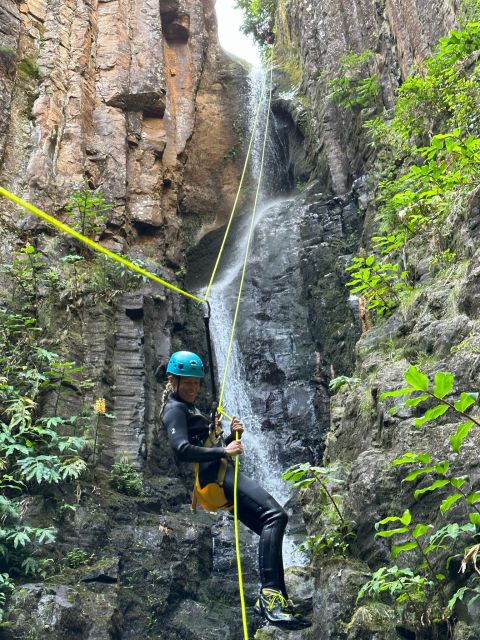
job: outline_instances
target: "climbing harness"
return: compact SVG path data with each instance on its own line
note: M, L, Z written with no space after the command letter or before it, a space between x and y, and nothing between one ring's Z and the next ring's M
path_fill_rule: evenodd
M209 327L210 313L210 306L207 300L216 275L239 200L252 148L265 91L264 86L258 104L246 158L239 186L223 239L204 298L195 295L178 287L108 249L38 208L22 199L0 186L0 195L6 198L41 218L62 232L74 238L98 252L122 264L129 269L174 291L199 303L206 303L208 312L204 315L212 390L214 401L212 407L212 428L204 446L214 446L220 436L215 425L215 416L217 411L231 421L230 417L222 405L227 379L229 364L234 342L234 337L254 228L264 164L269 122L273 82L273 51L270 63L270 83L266 119L259 174L246 246L243 265L224 369L220 394L217 403L211 342ZM208 510L231 509L232 505L226 500L223 490L223 482L227 468L227 461L222 459L216 483L210 483L202 488L198 480L198 465L196 465L194 495L193 499ZM235 456L234 499L233 509L234 513L235 540L244 640L248 640L248 631L239 540L238 515L238 487L239 457ZM238 440L238 432L234 435Z
M219 465L216 482L212 482L202 487L199 480L199 464L194 462L194 472L195 478L192 496L192 509L195 513L198 502L206 511L215 512L221 510L230 510L234 505L226 499L223 486L228 465L227 458L221 458ZM223 430L216 425L202 445L207 448L220 446Z

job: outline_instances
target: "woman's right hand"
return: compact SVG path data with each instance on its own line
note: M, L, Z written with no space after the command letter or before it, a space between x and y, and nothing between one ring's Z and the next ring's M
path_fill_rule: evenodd
M243 445L242 444L240 440L233 440L233 441L229 443L227 447L225 447L225 452L228 457L235 457L244 453Z

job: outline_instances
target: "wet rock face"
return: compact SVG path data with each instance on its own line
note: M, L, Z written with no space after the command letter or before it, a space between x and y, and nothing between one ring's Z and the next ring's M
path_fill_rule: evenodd
M323 446L323 436L329 425L328 382L332 376L350 373L353 354L353 347L358 330L354 316L347 303L347 293L342 287L344 254L352 252L357 244L355 234L361 221L354 203L328 199L318 191L318 184L313 184L306 192L272 205L260 215L255 235L242 304L238 330L239 342L256 413L263 417L262 429L280 438L279 459L285 465L317 458Z
M214 631L219 629L217 616L221 610L224 618L223 637L233 640L237 637L232 630L227 611L217 604L215 617L206 616L201 625L198 617L209 607L208 593L200 590L210 576L212 568L212 541L211 524L192 519L190 514L169 513L157 504L152 512L149 499L138 502L104 491L101 502L91 498L83 499L73 519L64 525L56 547L59 564L63 563L62 572L45 583L28 583L19 587L12 600L3 638L11 640L27 636L35 630L37 637L59 640L66 638L80 640L109 640L113 637L135 640L140 637L167 640L174 638L215 638ZM65 561L65 555L72 547L83 552L90 560L72 569ZM180 502L173 505L178 510Z
M323 189L331 188L336 195L346 193L355 177L363 173L371 155L360 127L362 119L358 109L342 109L336 106L328 96L328 80L345 73L340 70L339 59L350 50L358 54L369 49L375 53L369 64L368 73L378 75L382 85L382 93L377 106L391 108L395 89L406 76L413 64L418 63L428 54L441 36L455 25L455 12L449 0L433 1L385 0L373 3L369 0L356 0L348 5L336 0L321 3L301 0L297 2L284 4L284 15L279 14L277 23L281 26L277 40L281 47L292 48L299 53L303 77L302 90L308 121L305 125L307 156L314 169L314 174L324 181ZM298 108L289 98L290 109L295 121ZM366 118L375 116L373 111Z

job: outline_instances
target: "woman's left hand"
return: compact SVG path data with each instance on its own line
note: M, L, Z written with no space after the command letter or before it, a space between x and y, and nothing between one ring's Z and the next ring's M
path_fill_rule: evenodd
M241 439L244 429L243 423L237 417L233 417L231 423L230 427L231 429L231 435L235 438L237 433L238 435L238 439Z

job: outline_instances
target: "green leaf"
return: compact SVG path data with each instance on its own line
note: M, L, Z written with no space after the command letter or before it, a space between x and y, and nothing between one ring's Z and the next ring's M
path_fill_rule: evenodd
M480 501L480 492L471 492L471 493L467 495L466 499L469 504L474 504L479 501Z
M450 482L452 486L458 489L462 487L468 480L468 476L462 476L460 477L450 478Z
M461 493L455 493L457 494L452 494L452 495L443 500L440 506L440 510L442 514L446 513L447 511L451 509L454 504L460 499L463 497Z
M460 412L464 412L473 404L477 401L478 397L478 393L471 393L463 392L458 400L454 404L455 409Z
M478 513L470 513L469 515L469 519L472 524L476 525L480 525L480 514Z
M428 395L420 395L420 396L413 398L409 399L405 402L406 406L409 406L414 407L423 402L429 399L431 397Z
M406 482L410 482L414 480L421 475L433 472L435 469L435 467L423 467L421 468L416 470L407 475L407 476L402 480Z
M447 607L448 611L452 611L457 601L462 600L465 594L470 588L465 586L457 590L449 601Z
M406 388L403 388L396 390L385 392L380 395L380 400L384 401L383 400L389 397L398 397L404 395L408 395L414 392L417 389L410 387Z
M468 435L474 425L474 423L470 421L458 425L456 433L450 437L450 442L452 449L455 453L458 453L464 440Z
M433 394L439 399L442 399L450 393L453 387L455 379L451 372L439 372L435 374Z
M420 453L408 452L400 458L393 460L392 464L395 465L408 464L420 462L426 464L428 464L431 460L431 456L427 453Z
M428 525L418 523L415 527L412 533L412 538L416 539L426 534L432 527L433 529L433 525Z
M395 535L399 535L405 533L409 531L408 527L404 527L400 528L383 531L377 532L375 535L378 537L385 537L383 538L391 537Z
M418 546L416 542L407 542L407 543L400 545L396 545L392 547L391 554L392 558L396 558L400 553L412 550L416 548Z
M439 488L443 487L450 483L451 482L447 479L439 479L427 487L420 489L416 490L414 494L415 498L418 499L418 497L428 492L432 492Z
M404 377L408 384L412 386L414 389L422 391L427 391L429 386L428 377L413 365L404 373Z
M449 468L449 461L445 460L435 465L435 471L440 475L445 475L447 472Z
M403 525L408 526L411 522L412 518L411 513L408 509L406 510L405 510L400 520Z
M417 418L414 422L414 426L417 427L421 426L425 423L436 419L441 416L448 411L449 407L447 404L439 404L426 412L423 417Z

